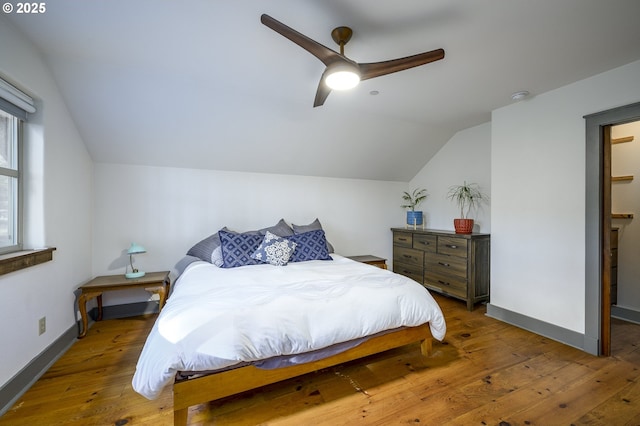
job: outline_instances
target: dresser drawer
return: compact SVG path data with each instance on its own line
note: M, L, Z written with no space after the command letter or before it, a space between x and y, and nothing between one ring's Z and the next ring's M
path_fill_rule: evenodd
M409 265L401 263L394 263L394 272L405 276L414 280L421 284L422 284L423 280L423 268L413 265Z
M431 252L435 253L437 248L437 236L433 235L429 235L415 234L413 238L413 248L416 249L422 250L427 252Z
M425 272L429 271L437 273L441 275L454 275L466 280L467 275L467 262L465 258L458 257L439 254L433 254L425 257L424 264Z
M393 251L393 259L394 263L401 263L408 266L418 267L421 271L423 267L423 252L413 249L402 247L394 246Z
M424 278L424 285L429 288L442 293L451 295L466 299L467 295L467 286L466 279L451 275L444 275L430 271L425 271Z
M467 258L467 240L463 238L449 237L439 236L437 246L437 253L455 256Z
M408 232L394 232L393 235L393 244L397 246L410 247L414 246L413 245L413 234Z

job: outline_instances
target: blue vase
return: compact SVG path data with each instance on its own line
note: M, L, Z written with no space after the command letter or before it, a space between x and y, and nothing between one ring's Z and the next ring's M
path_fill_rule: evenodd
M407 211L407 218L406 220L408 225L412 225L414 226L423 224L423 212L421 211Z

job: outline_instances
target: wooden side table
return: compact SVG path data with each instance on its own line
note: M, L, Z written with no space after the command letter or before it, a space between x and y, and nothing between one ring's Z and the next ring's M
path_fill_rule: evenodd
M347 258L360 262L376 266L382 269L387 269L386 259L371 255L359 255L357 256L347 256Z
M169 271L163 271L157 272L146 273L143 277L134 279L128 279L123 275L100 276L93 279L89 282L79 287L81 293L78 299L78 303L82 321L82 331L77 338L84 338L87 332L88 323L86 303L97 296L98 310L98 320L102 320L102 295L104 292L137 288L142 288L153 294L158 294L160 298L159 305L159 309L162 310L170 290L170 284Z

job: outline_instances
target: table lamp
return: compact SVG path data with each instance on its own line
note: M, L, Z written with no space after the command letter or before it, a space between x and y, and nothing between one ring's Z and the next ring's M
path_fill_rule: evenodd
M145 273L144 271L140 271L133 266L133 255L136 254L144 253L146 252L145 248L137 244L132 243L127 252L130 258L131 272L126 272L125 277L129 279L144 277Z

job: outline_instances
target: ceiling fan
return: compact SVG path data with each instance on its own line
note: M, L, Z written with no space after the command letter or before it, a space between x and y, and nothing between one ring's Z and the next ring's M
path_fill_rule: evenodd
M443 49L439 49L402 58L372 63L358 63L344 56L344 46L350 40L353 33L350 27L336 27L331 34L333 39L341 48L339 53L315 41L267 15L263 14L260 19L262 23L295 43L312 54L324 63L326 67L321 77L314 101L314 107L323 105L331 90L345 90L356 86L360 81L377 77L433 62L444 58L445 53Z

